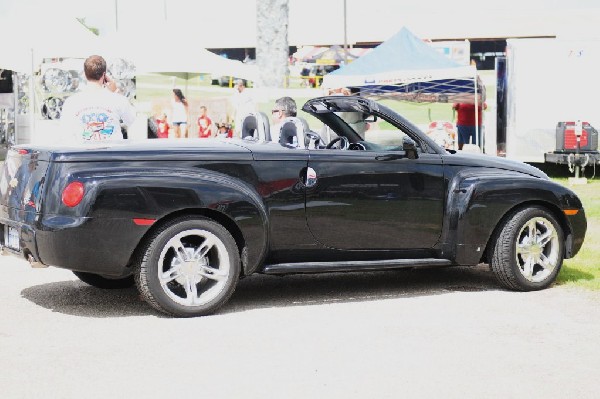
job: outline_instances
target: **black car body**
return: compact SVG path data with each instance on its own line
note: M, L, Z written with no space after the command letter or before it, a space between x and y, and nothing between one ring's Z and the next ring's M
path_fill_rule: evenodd
M298 136L292 141L282 127L280 141L248 139L151 140L144 142L123 142L71 148L16 146L9 151L0 179L2 242L3 252L27 258L35 266L50 265L73 270L82 280L99 287L111 288L131 285L135 281L145 299L157 309L180 317L211 313L230 297L239 278L254 273L291 273L370 270L405 267L490 264L503 285L516 290L544 289L554 281L564 258L574 257L583 244L587 220L580 200L570 189L549 180L543 172L529 165L486 155L455 153L442 149L411 123L387 107L361 97L339 96L312 99L302 108L325 124L319 135L290 120ZM376 142L362 139L375 137L377 123L388 123L396 129L382 131ZM363 129L356 129L357 115Z

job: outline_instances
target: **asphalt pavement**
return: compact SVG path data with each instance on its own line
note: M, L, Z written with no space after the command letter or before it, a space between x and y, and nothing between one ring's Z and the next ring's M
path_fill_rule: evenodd
M79 282L71 272L55 268L30 269L26 262L12 257L0 257L0 374L0 396L4 398L163 398L186 397L213 398L543 398L597 398L600 367L600 294L557 286L540 292L520 293L502 290L487 267L284 276L252 276L241 281L231 300L215 315L192 319L174 319L157 313L141 300L136 290L100 290Z

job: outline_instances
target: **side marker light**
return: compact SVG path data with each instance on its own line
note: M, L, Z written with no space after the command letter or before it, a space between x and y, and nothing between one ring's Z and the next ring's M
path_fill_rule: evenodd
M134 218L133 221L136 225L144 226L151 225L157 220L155 219L136 218Z

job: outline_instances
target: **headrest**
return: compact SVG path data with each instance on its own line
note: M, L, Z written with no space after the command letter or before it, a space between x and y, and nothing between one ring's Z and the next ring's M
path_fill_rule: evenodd
M279 141L282 146L293 148L307 148L307 144L305 141L306 136L305 132L308 131L308 124L303 118L295 117L286 117L281 125L280 132L280 139Z
M282 123L280 133L280 145L292 148L297 148L299 142L298 138L298 134L300 126L298 126L295 122L290 120L287 120Z
M242 135L242 139L259 141L270 141L270 131L269 120L267 116L262 112L252 112L243 118L241 131Z

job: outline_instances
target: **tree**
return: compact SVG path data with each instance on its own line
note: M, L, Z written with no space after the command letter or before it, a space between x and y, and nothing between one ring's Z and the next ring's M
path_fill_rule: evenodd
M288 62L289 54L288 33L289 11L289 0L257 0L257 37L256 58L259 71L258 87L277 88L283 87L285 81L289 75Z

